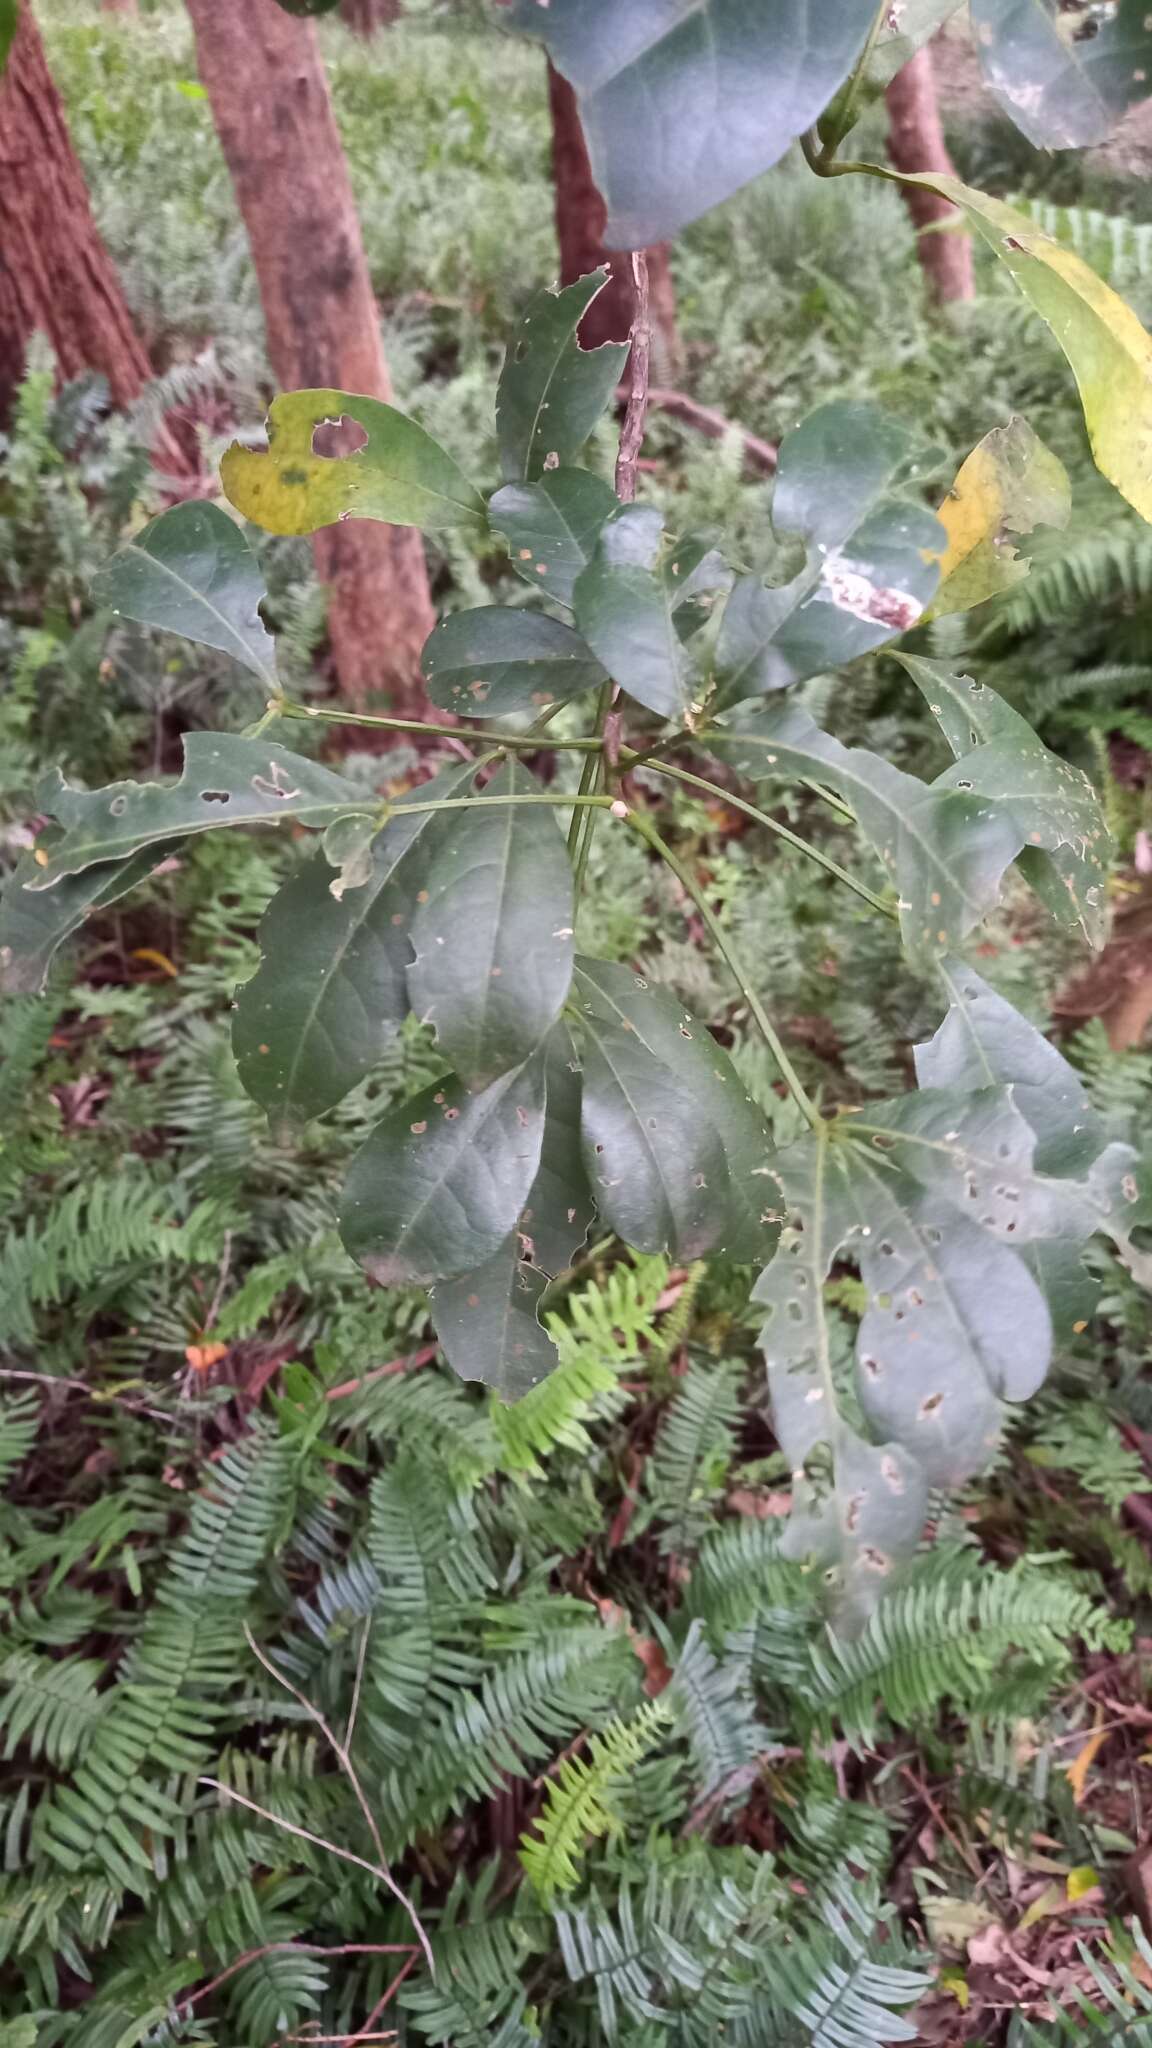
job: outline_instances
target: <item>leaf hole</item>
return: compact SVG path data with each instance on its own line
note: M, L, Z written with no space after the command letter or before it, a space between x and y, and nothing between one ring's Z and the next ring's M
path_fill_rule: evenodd
M231 801L231 795L228 791L204 790L201 793L201 800L206 803L226 804Z
M336 419L326 419L317 423L313 430L311 448L313 455L326 460L340 460L356 454L366 446L369 438L363 426L345 414Z
M926 1397L919 1406L918 1417L919 1421L929 1421L937 1415L942 1405L944 1398L944 1391L938 1391Z

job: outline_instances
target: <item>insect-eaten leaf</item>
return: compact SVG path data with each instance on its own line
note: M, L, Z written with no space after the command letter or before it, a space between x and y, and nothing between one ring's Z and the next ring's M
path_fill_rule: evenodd
M371 835L365 847L366 877L359 886L340 891L327 851L315 853L288 878L270 904L260 928L261 964L255 976L239 989L233 1024L233 1049L244 1088L267 1110L276 1130L298 1125L330 1109L370 1072L409 1011L407 972L413 955L409 932L434 837L445 820L440 812L404 816L405 803L437 801L464 794L473 779L474 763L456 764L397 801L392 818L381 832L372 818L355 818Z
M629 695L663 718L682 715L692 700L694 668L680 629L681 610L691 597L686 577L682 588L674 572L675 555L663 553L663 518L653 506L626 505L602 528L593 559L577 579L574 590L575 617L581 633L605 668Z
M774 1168L788 1216L778 1251L753 1293L768 1314L761 1334L778 1436L795 1473L799 1518L791 1544L828 1565L837 1574L839 1601L850 1619L861 1619L920 1536L927 1486L956 1484L982 1467L998 1441L1002 1400L1023 1400L1043 1382L1051 1353L1051 1320L1042 1292L1018 1253L962 1212L964 1172L950 1161L964 1149L960 1132L942 1149L955 1180L947 1194L933 1191L908 1171L879 1109L864 1132L852 1120L822 1129L779 1155ZM854 1391L863 1418L877 1441L868 1446L841 1416L824 1284L832 1263L853 1260L868 1293L856 1340Z
M1148 98L1152 63L1152 19L1143 0L1004 0L971 0L971 25L986 84L1014 123L1037 148L1086 148L1104 141L1130 107Z
M671 236L777 162L793 141L814 123L853 67L876 11L869 0L693 0L627 0L573 0L545 9L535 0L513 0L508 12L511 25L544 42L555 66L575 86L597 186L608 204L607 247L641 248Z
M122 859L144 847L160 845L169 839L234 825L276 823L288 818L313 826L325 825L349 811L371 812L378 807L359 787L319 764L266 740L194 731L184 736L184 768L175 784L120 782L92 792L71 788L57 770L45 779L37 793L38 805L57 819L62 829L26 887L36 891L53 888L62 877L77 874L95 863Z
M535 483L508 483L494 493L488 504L489 525L506 539L511 565L524 580L557 602L571 608L576 578L592 557L600 530L620 505L612 487L586 470L570 467L545 472Z
M1152 340L1131 308L1072 249L1055 240L1021 212L944 174L906 174L901 182L923 185L947 198L963 212L974 231L993 249L1054 335L1074 371L1096 466L1142 516L1152 522Z
M543 1052L475 1094L452 1075L393 1107L355 1157L346 1180L340 1207L340 1233L349 1252L380 1285L428 1285L476 1270L493 1258L515 1227L536 1176L542 1145L546 1099L545 1056Z
M433 1288L431 1303L433 1320L448 1362L463 1379L481 1380L507 1400L517 1400L557 1365L559 1356L538 1315L550 1279L567 1269L586 1238L595 1211L580 1150L580 1074L568 1031L558 1024L546 1046L547 1106L539 1168L515 1229L486 1264Z
M997 816L1010 819L1021 843L1020 866L1030 884L1059 923L1079 930L1090 945L1101 947L1108 932L1107 880L1110 837L1101 804L1085 772L1048 750L1026 720L985 684L952 672L945 664L902 654L899 659L923 694L957 759L954 766L936 779L933 790L955 790L995 801Z
M773 505L776 534L803 541L807 561L798 575L782 586L768 587L756 576L740 577L727 601L716 654L719 702L728 704L779 689L846 663L898 636L917 622L936 589L945 536L938 520L909 495L939 465L940 455L902 425L870 406L838 401L820 408L782 442Z
M997 904L1004 874L1021 850L1022 835L1009 812L957 786L926 785L865 748L849 748L822 730L795 701L777 697L758 707L747 706L709 736L709 743L750 777L814 776L849 801L860 829L878 855L897 896L903 939L910 958L920 961L950 952Z
M258 611L266 590L260 563L234 520L218 507L200 501L173 507L149 523L92 578L91 589L97 603L126 618L173 633L224 652L254 673L270 692L277 689L275 644Z
M432 702L459 715L477 718L523 713L537 714L549 704L566 702L603 683L606 671L586 644L571 627L540 613L493 605L448 615L434 630L423 649L422 664Z
M484 502L451 456L417 423L382 401L336 390L316 389L281 394L272 400L267 419L268 449L258 451L234 441L221 460L220 472L225 492L234 506L255 524L278 535L304 535L351 517L416 526L432 533L458 527L478 531L487 528ZM341 427L346 421L361 438L354 452L328 455L315 452L317 429Z
M668 1117L659 1100L662 1090L678 1090L687 1095L719 1144L724 1160L723 1176L708 1183L709 1249L720 1249L731 1258L751 1261L767 1258L778 1237L780 1211L768 1165L774 1146L767 1120L749 1096L729 1058L710 1032L667 991L653 985L627 967L582 957L577 964L575 988L589 1041L602 1048L593 1057L602 1084L607 1078L602 1065L625 1037L636 1055L647 1053L649 1062L636 1058L637 1071L649 1074L644 1086L646 1114L637 1099L629 1104L628 1119L602 1153L596 1151L594 1138L588 1164L604 1190L600 1205L623 1236L630 1236L615 1219L641 1210L649 1239L666 1231L670 1205L662 1184L661 1163L666 1147ZM646 1167L642 1180L628 1176L622 1193L607 1185L627 1151L638 1146ZM601 1044L604 1025L615 1033L604 1052ZM665 1249L669 1246L645 1244L628 1237L640 1249ZM703 1190L687 1190L691 1215L695 1213L692 1195Z
M155 867L174 849L171 845L154 846L121 860L101 863L60 881L57 886L46 891L32 885L37 883L59 833L48 827L8 878L0 898L0 994L37 993L43 990L51 963L60 946L78 930L92 913L115 902L145 880Z
M1014 546L1015 539L1031 533L1039 525L1063 529L1071 511L1071 489L1065 468L1019 416L987 434L964 462L938 515L947 535L947 546L940 560L940 587L925 617L930 619L970 610L1026 578L1030 566Z
M628 342L586 350L579 345L578 325L588 307L607 282L608 269L600 269L561 289L541 289L531 299L507 352L498 385L496 404L497 432L503 476L508 483L530 482L574 462L604 411L622 373L629 350Z
M409 929L414 957L408 972L409 997L417 1016L434 1027L439 1048L470 1086L481 1088L521 1063L542 1044L568 996L573 964L573 884L565 846L550 805L497 800L543 795L539 785L523 766L513 762L499 769L480 794L489 801L443 817Z

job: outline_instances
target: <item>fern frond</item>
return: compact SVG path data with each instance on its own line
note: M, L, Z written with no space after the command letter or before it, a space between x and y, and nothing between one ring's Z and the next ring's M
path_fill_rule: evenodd
M52 1659L17 1650L0 1663L0 1729L5 1735L4 1757L9 1760L21 1746L32 1759L43 1757L58 1768L69 1765L87 1742L108 1701L95 1690L105 1670L101 1659Z
M556 1778L549 1783L544 1812L535 1820L536 1836L523 1836L519 1858L538 1896L547 1904L558 1891L572 1891L580 1881L580 1867L589 1839L615 1832L622 1824L613 1802L619 1783L663 1737L670 1713L662 1698L644 1703L630 1722L618 1721L589 1738L587 1757L562 1759Z
M60 1196L49 1215L10 1232L0 1250L0 1340L30 1345L36 1338L36 1310L59 1305L73 1293L90 1287L110 1270L138 1264L142 1268L166 1261L176 1249L170 1219L170 1197L166 1200L158 1188L126 1171L120 1177L101 1179Z
M287 1445L262 1426L231 1447L208 1468L204 1486L191 1502L188 1526L170 1554L168 1575L178 1597L202 1597L206 1600L241 1600L250 1593L284 1513L288 1494L289 1466Z
M560 1446L583 1456L591 1451L592 1441L584 1424L593 1416L605 1412L605 1398L618 1392L618 1376L603 1356L582 1346L571 1349L555 1370L514 1404L506 1404L493 1397L489 1413L500 1450L500 1463L505 1472L543 1475L542 1459Z
M757 1713L748 1673L739 1658L730 1654L721 1662L710 1650L700 1621L693 1621L676 1662L666 1699L675 1717L676 1732L687 1736L695 1773L695 1790L704 1796L724 1786L769 1745L769 1735Z
M662 1536L662 1549L679 1554L694 1547L711 1523L715 1499L723 1487L735 1452L735 1434L741 1411L742 1366L730 1361L707 1366L693 1365L678 1384L676 1394L663 1421L645 1475L651 1502L651 1515L667 1524Z
M0 1487L6 1486L10 1478L23 1463L37 1437L41 1422L41 1400L37 1394L28 1393L0 1401Z

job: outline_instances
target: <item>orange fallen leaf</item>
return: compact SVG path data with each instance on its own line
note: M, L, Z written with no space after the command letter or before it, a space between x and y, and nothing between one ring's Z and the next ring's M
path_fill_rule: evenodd
M1108 1731L1102 1726L1103 1710L1097 1707L1095 1727L1066 1771L1066 1776L1073 1793L1075 1805L1079 1807L1086 1797L1088 1773L1095 1758L1107 1738Z
M195 1372L206 1372L227 1356L229 1348L227 1344L215 1342L201 1345L190 1345L185 1348L185 1357L188 1364Z

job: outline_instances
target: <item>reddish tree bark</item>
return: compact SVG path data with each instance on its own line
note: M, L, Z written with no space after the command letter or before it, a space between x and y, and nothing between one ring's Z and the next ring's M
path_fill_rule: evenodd
M611 278L581 322L580 338L586 348L628 339L636 306L629 253L609 252L603 243L608 213L593 176L574 89L549 62L548 71L556 223L560 257L560 282L566 285L607 263ZM647 250L654 372L666 382L678 372L680 355L676 321L676 303L667 243L660 243Z
M138 15L138 0L101 0L102 11L133 16Z
M889 118L888 152L894 169L906 172L936 172L956 176L945 141L939 111L931 49L919 50L890 83L886 93ZM900 189L918 234L918 255L931 296L940 304L971 299L974 295L972 246L969 234L938 228L937 223L959 220L958 210L937 194L922 188L907 186Z
M390 25L400 18L403 11L402 0L341 0L340 9L341 17L347 27L366 38L371 36L377 29Z
M24 0L0 91L0 417L4 417L23 375L28 340L39 329L49 338L64 379L95 369L106 377L113 402L120 407L136 399L152 371L134 327L118 275L97 231L83 174L30 7Z
M281 388L335 387L389 401L392 393L359 223L313 22L283 13L273 0L189 0L200 70L250 240L262 300L272 372ZM315 535L317 572L330 591L329 634L340 689L355 700L382 690L400 715L421 715L426 707L418 655L435 621L420 537L412 529L354 520Z

